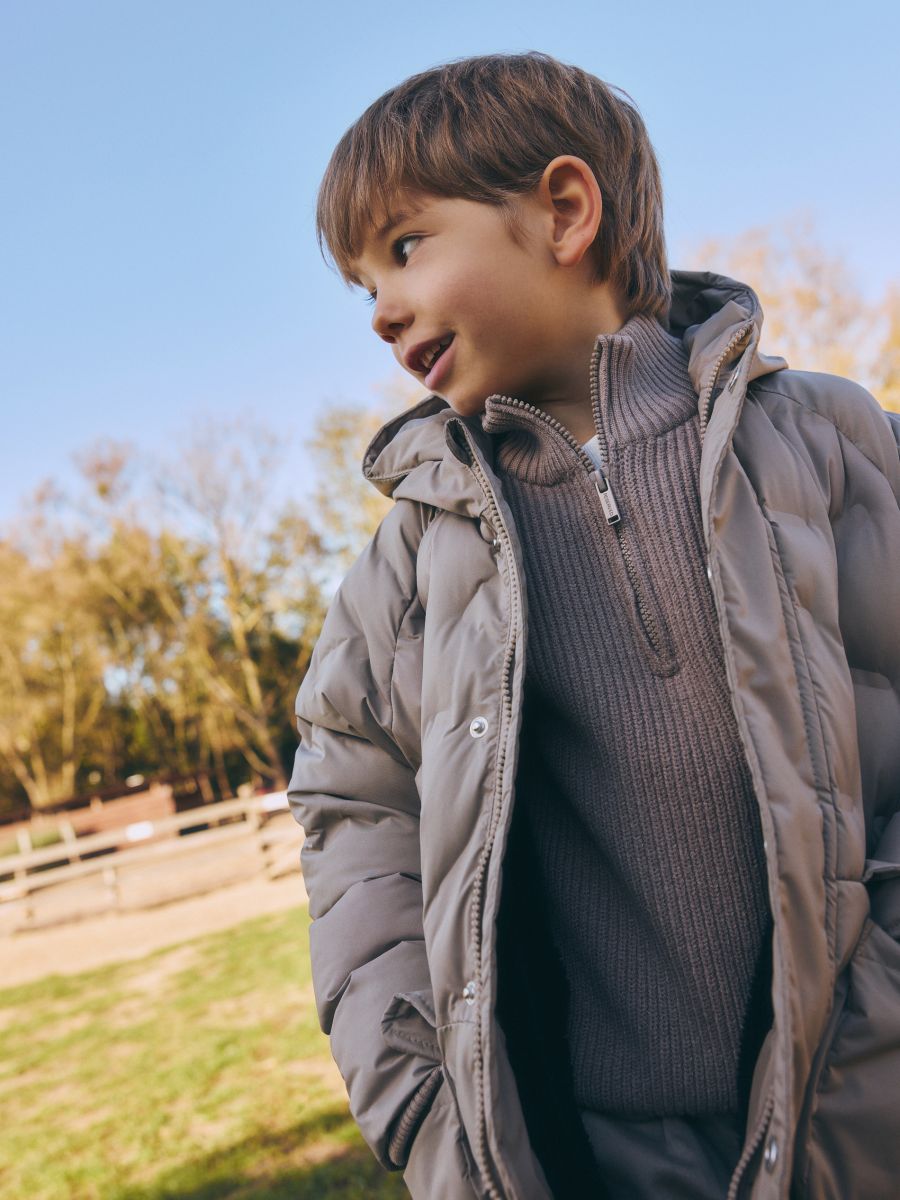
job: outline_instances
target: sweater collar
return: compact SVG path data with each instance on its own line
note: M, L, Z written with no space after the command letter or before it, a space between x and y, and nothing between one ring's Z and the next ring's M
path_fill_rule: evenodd
M649 440L697 415L697 397L689 371L689 353L681 338L668 333L654 317L636 313L616 333L598 334L589 367L594 425L604 459L626 444ZM589 462L568 430L544 410L511 397L494 395L487 398L481 420L483 430L492 436L497 470L527 482L550 486L576 471L584 471Z

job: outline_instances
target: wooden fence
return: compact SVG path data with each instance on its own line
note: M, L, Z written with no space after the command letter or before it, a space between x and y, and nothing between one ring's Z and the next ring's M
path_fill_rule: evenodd
M271 879L299 870L299 852L304 835L290 813L285 792L239 798L151 820L142 820L121 828L69 839L41 849L0 857L0 934L108 912L143 908L222 887L230 882L260 876Z

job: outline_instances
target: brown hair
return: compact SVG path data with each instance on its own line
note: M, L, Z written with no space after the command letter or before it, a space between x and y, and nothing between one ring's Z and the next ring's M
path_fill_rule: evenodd
M617 292L625 319L638 312L667 319L672 294L664 240L662 187L657 159L638 109L626 92L537 50L519 54L494 54L455 60L410 77L378 98L344 134L332 155L319 188L316 217L317 242L324 258L326 245L345 282L358 284L349 265L361 253L374 221L389 213L400 190L486 202L499 208L510 235L518 241L514 198L535 189L548 162L559 154L574 154L593 169L603 198L602 220L593 247L596 282L609 282Z

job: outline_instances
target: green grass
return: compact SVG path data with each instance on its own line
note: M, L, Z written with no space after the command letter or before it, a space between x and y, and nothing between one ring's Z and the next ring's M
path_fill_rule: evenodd
M383 1172L362 1140L348 1112L345 1092L315 1018L307 948L307 913L300 909L248 921L229 930L161 950L141 960L0 990L0 1195L15 1200L161 1200L165 1198L265 1200L374 1200L409 1196L399 1175Z
M34 832L31 836L31 846L34 851L62 842L62 835L57 828ZM17 839L9 839L0 843L0 857L17 855L21 852Z

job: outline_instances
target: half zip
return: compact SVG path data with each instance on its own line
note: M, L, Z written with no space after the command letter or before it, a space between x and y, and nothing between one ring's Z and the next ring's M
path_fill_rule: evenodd
M631 538L627 527L622 529L617 522L615 531L624 563L634 595L640 619L651 648L659 659L671 661L675 658L663 637L641 585L633 552ZM599 338L595 342L590 365L590 392L593 420L600 448L601 461L608 464L608 446L605 427L602 418L599 396L599 365L601 346Z
M664 664L663 673L670 676L677 666L670 642L663 635L642 587L630 536L622 526L620 509L608 477L602 467L597 467L584 448L565 426L545 411L511 396L496 394L488 399L507 404L540 418L564 438L588 473L597 493L606 522L614 529L622 559L635 601L643 634L653 655ZM597 375L600 347L598 340L592 355L590 372L591 402L602 462L608 461L606 436L600 416Z
M517 398L496 393L488 398L517 408L539 418L564 438L591 477L606 513L608 508L611 515L606 516L609 524L617 523L620 519L618 506L607 477L601 466L597 467L582 446L566 427L547 412ZM601 442L601 460L606 462L605 444Z

